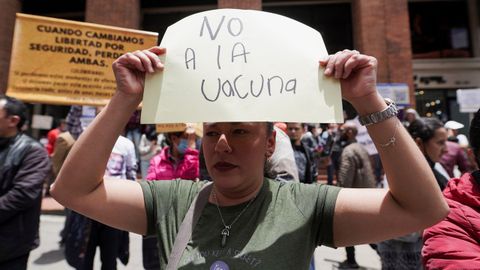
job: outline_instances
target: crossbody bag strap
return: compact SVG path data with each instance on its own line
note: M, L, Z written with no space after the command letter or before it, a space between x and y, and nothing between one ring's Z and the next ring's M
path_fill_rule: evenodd
M207 183L209 184L204 185L200 191L196 196L192 202L188 211L182 222L175 240L173 248L168 260L167 270L176 270L181 257L192 235L193 229L197 223L203 209L208 201L209 196L212 188L213 187L212 183Z

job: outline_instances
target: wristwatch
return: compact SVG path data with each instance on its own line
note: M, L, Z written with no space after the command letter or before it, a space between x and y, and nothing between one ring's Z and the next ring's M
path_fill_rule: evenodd
M364 126L369 126L367 125L375 124L395 116L398 114L398 109L394 101L388 98L384 99L387 105L388 105L387 108L379 112L375 112L364 116L360 116L359 118L359 122Z

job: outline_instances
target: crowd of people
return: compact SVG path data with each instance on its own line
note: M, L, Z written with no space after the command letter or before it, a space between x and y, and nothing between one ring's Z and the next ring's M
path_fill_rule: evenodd
M143 77L135 75L163 71L163 65L157 56L166 52L162 48L155 48L125 54L112 65L117 81L117 92L108 105L98 110L98 115L86 131L81 124L81 106L72 106L65 120L48 134L48 144L43 146L20 131L27 118L27 109L20 100L6 96L0 98L0 269L25 269L30 251L39 245L38 232L41 199L48 179L55 180L49 193L66 207L66 221L61 235L68 263L77 269L92 269L96 248L100 248L102 269L116 269L117 259L128 264L128 231L143 234L143 264L145 269L193 269L217 266L221 269L314 269L313 252L316 246L346 247L347 259L339 264L340 269L358 269L354 245L367 243L379 253L383 269L461 269L479 267L480 189L480 109L475 115L470 126L469 142L459 131L463 126L451 120L445 124L434 118L421 118L414 109L406 110L404 123L392 114L377 122L362 124L361 116L382 112L392 107L370 86L375 84L376 59L346 49L319 63L325 75L340 79L343 98L353 105L359 115L343 123L333 124L278 122L205 123L198 129L187 123L182 130L160 134L153 125L140 125L137 108L143 92ZM181 238L187 238L181 246Z

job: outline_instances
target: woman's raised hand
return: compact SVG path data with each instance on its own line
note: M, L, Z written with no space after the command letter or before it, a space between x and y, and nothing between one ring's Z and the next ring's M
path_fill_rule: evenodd
M324 75L334 77L340 80L342 91L342 97L346 100L353 104L361 101L362 99L376 94L376 78L377 60L373 57L361 54L357 51L353 50L343 50L333 55L329 55L326 59L320 61L320 65L325 68Z
M143 93L145 81L145 72L152 73L159 70L163 70L164 67L158 56L163 54L166 52L166 48L153 47L147 50L140 50L133 52L128 52L117 59L112 65L117 83L117 91L126 94L135 96L141 99Z

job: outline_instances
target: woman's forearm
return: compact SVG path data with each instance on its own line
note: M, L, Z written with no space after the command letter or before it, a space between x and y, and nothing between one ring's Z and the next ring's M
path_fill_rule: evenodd
M121 92L117 92L112 98L109 104L105 107L84 132L75 143L60 171L57 179L51 190L53 196L58 200L67 205L72 202L91 192L97 188L103 180L106 165L112 149L119 135L123 130L131 115L137 107L140 102L136 96L128 96Z
M448 209L434 176L425 158L396 116L378 123L367 126L369 134L374 142L381 157L382 162L388 181L390 191L393 197L400 206L413 214L425 217L431 217L433 221L437 218L443 218ZM386 108L386 104L382 98L377 94L353 105L362 116L373 112L380 111ZM393 136L395 140L394 144L384 146Z

